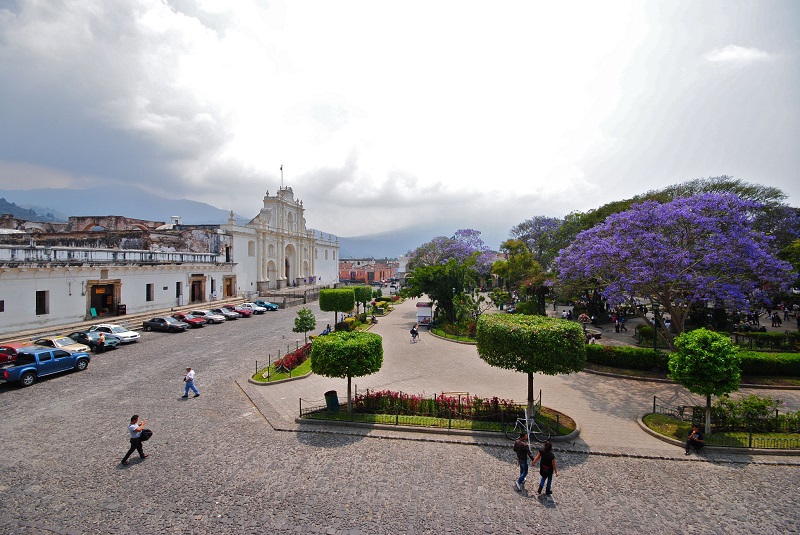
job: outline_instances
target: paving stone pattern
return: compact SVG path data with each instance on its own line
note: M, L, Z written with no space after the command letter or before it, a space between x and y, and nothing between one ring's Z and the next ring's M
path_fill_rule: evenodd
M537 497L535 468L522 494L512 488L517 469L509 440L481 437L437 435L295 423L300 397L319 403L325 390L335 388L343 398L347 381L315 377L262 388L245 382L257 360L302 337L290 331L297 308L179 334L145 333L140 343L96 356L87 371L48 378L26 389L0 384L0 497L0 533L233 533L413 534L420 533L789 533L797 530L796 483L800 474L797 459L709 453L685 457L681 450L641 432L629 416L646 412L654 391L680 400L691 396L677 386L580 374L535 380L544 392L545 404L574 415L584 429L578 441L555 446L561 476L554 479L552 497ZM384 337L385 363L379 374L353 380L361 388L388 388L413 392L468 391L472 394L524 398L525 376L484 366L473 347L443 342L424 332L418 344L409 344L408 330L413 322L413 302L408 302L380 322L373 330ZM127 467L118 464L128 445L126 425L133 412L146 419L155 436L144 447L150 457L142 462L135 453ZM184 367L194 367L201 396L182 400ZM311 303L321 329L333 318Z

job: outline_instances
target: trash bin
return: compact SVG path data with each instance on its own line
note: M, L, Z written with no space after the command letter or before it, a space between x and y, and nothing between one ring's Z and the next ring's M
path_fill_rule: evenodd
M324 395L326 402L327 410L330 412L339 412L340 407L338 398L336 390L326 391Z

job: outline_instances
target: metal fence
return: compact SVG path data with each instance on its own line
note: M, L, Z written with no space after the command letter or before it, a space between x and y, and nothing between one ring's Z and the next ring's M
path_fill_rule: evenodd
M712 408L712 433L705 437L706 444L712 446L739 448L780 449L800 449L800 419L795 415L782 414L776 409L774 417L768 418L760 418L750 421L728 417L720 413L720 409ZM684 422L689 422L702 428L705 424L706 406L694 406L682 405L674 406L659 403L657 396L653 396L653 414L662 414ZM774 436L782 434L786 436Z

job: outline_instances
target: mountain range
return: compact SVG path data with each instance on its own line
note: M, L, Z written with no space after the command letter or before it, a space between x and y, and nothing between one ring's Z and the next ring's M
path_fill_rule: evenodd
M231 212L205 203L183 199L168 199L132 186L117 186L111 192L108 188L68 189L0 190L0 214L11 213L15 218L40 221L66 221L69 216L108 215L118 215L151 221L170 222L170 216L179 215L184 224L225 224ZM339 258L395 258L431 239L430 235L420 235L421 229L406 229L402 231L355 237L339 237ZM238 224L245 224L253 218L235 215Z

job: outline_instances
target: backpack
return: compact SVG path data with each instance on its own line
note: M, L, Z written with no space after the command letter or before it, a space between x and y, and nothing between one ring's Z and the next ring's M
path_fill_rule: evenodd
M150 439L152 437L153 433L150 429L143 429L140 436L141 441L146 441Z

